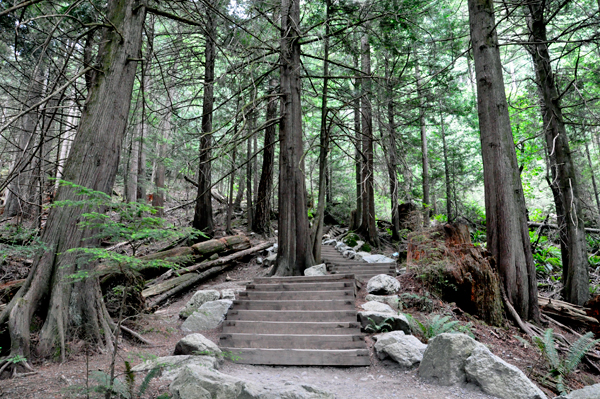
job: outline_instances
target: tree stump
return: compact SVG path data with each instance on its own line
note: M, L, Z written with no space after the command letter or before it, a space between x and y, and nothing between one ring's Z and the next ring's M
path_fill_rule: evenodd
M477 315L490 325L499 325L502 321L502 301L500 292L499 279L494 268L495 264L494 259L487 255L487 251L472 245L467 225L446 225L420 232L411 233L408 237L408 248L407 261L408 269L414 270L422 279L426 286L434 292L438 294L447 302L455 302L458 307L471 314Z

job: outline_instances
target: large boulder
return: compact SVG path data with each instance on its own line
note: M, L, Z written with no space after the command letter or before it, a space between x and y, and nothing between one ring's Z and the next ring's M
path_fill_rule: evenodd
M390 258L385 256L386 255L375 254L371 254L366 256L362 256L362 258L365 262L370 263L396 263L395 259Z
M208 339L203 335L198 333L190 334L183 338L177 343L174 351L174 355L203 355L216 357L220 357L221 351L219 347L213 342Z
M396 310L401 310L401 303L398 295L377 295L369 294L365 297L366 301L372 301L384 303L388 305L393 309Z
M427 346L415 337L411 335L406 335L401 331L393 331L395 332L386 333L375 336L377 341L375 345L375 349L379 358L382 359L389 357L395 361L401 366L407 368L411 368L419 364L423 358L423 354Z
M184 308L179 313L180 317L185 319L200 308L205 302L215 301L219 299L221 294L216 290L198 290L186 304Z
M546 399L546 395L534 384L526 377L522 371L491 353L488 348L482 345L478 345L473 350L470 357L466 360L465 369L467 380L475 382L480 386L485 393L503 399ZM590 396L585 396L586 399L591 399Z
M476 347L484 345L464 334L459 334L443 333L429 340L428 346L423 356L419 370L419 376L423 379L439 385L443 385L448 386L462 383L466 381L465 365L466 361Z
M395 293L400 290L400 283L394 278L388 275L384 274L380 274L373 277L368 281L367 285L367 289L368 293L372 294L381 295L390 295Z
M581 389L570 392L568 395L562 395L554 399L600 399L600 384L593 385L587 386Z
M358 313L358 318L361 324L362 331L371 332L374 331L367 331L367 326L374 324L379 325L385 322L390 325L392 331L400 330L410 335L411 330L409 323L405 315L371 311L363 311Z
M185 320L181 327L184 332L194 332L210 330L218 327L225 318L226 313L233 303L231 300L218 300L204 303L200 308Z
M161 370L161 378L167 380L174 380L185 366L193 366L208 369L217 369L219 365L219 361L213 356L203 356L180 355L174 356L159 357L154 359L150 359L140 364L133 367L131 371L138 372L147 372L159 366Z
M314 387L307 385L296 385L292 384L281 387L269 386L260 386L235 377L205 368L194 366L189 366L182 370L175 380L170 384L170 391L173 399L299 399L334 399L334 395Z
M384 303L374 301L370 301L361 305L362 308L367 311L381 312L384 313L396 314L396 311L393 309L388 305Z
M323 276L327 275L327 271L326 266L323 262L322 264L316 265L311 267L304 270L304 275L307 276Z

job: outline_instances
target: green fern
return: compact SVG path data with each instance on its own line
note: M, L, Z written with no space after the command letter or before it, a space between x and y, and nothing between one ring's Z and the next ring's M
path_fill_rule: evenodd
M412 331L421 335L423 339L427 341L432 338L440 334L449 332L454 333L463 332L472 336L470 329L470 325L462 326L459 321L453 320L448 316L435 315L425 320L423 323L408 314L405 314L408 320Z
M554 333L552 329L547 329L544 333L543 337L534 337L534 341L544 356L547 362L549 370L548 376L555 378L557 390L561 395L568 393L564 381L578 366L584 357L596 344L600 342L600 339L592 340L593 333L589 332L582 336L568 348L567 354L562 359L556 348Z
M387 318L380 323L376 323L373 319L369 318L368 319L370 323L369 325L365 327L365 331L369 332L370 331L375 333L379 333L392 331L392 326L389 322L394 320L394 319L390 317L391 318Z

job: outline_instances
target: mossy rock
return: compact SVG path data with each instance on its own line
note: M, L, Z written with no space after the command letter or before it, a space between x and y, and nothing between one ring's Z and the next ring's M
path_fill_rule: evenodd
M359 239L358 235L351 233L346 236L343 241L345 244L353 248L354 247L357 245L357 242Z
M368 243L364 243L360 249L360 251L369 252L371 252L372 248L371 247Z

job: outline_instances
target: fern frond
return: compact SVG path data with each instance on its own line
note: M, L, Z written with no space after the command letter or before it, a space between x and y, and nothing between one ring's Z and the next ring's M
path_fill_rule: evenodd
M588 332L571 345L564 363L562 374L566 376L572 372L579 365L583 358L600 340L592 340L593 334L592 332Z
M145 377L138 391L138 396L140 397L144 394L148 387L151 380L157 376L160 373L161 367L159 366L152 368Z
M545 331L543 339L543 347L542 351L546 357L551 367L551 368L560 369L560 365L561 363L560 358L555 346L555 341L554 336L553 329L550 328Z

